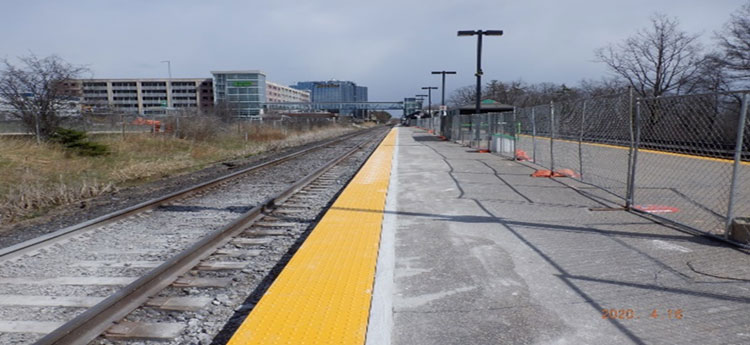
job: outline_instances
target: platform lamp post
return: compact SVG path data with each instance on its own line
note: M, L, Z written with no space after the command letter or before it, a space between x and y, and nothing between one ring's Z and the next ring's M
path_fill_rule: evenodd
M435 89L439 89L437 87L433 87L429 86L431 87L423 87L420 89L427 90L428 90L428 110L430 113L430 117L432 117L431 108L431 90Z
M169 60L164 60L159 62L163 63L167 63L168 71L167 93L167 108L171 107L172 106L171 97L170 98L171 93L169 92L171 89L171 81L172 77L171 70L171 61Z
M416 95L415 96L418 101L419 101L420 105L420 111L424 110L422 109L424 104L423 103L425 97L428 97L428 95L424 94L418 94Z
M420 89L427 90L428 90L428 111L430 116L429 119L430 129L434 130L434 124L433 113L431 107L431 90L435 89L439 89L436 87L428 86L430 87L423 87Z
M418 94L414 96L419 100L421 105L423 106L424 97L425 98L429 96L425 94ZM420 110L422 110L421 108Z
M457 73L454 71L433 71L430 73L435 74L442 74L442 78L441 99L441 106L445 108L445 79L447 74L451 74L455 75Z
M458 32L458 36L472 36L476 35L478 39L477 42L477 64L476 81L477 79L476 88L476 97L475 110L478 115L481 109L481 77L483 73L481 67L482 38L484 35L491 36L499 36L503 35L503 30L463 30Z

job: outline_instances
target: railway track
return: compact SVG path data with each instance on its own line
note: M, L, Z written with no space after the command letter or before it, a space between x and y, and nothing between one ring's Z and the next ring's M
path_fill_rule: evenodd
M272 274L279 261L295 247L327 204L350 178L385 134L385 129L375 129L322 144L224 177L65 229L41 238L4 249L0 257L0 343L22 344L27 343L45 344L126 343L134 339L148 339L178 343L209 343L224 328L227 321L249 311L255 299L272 280Z

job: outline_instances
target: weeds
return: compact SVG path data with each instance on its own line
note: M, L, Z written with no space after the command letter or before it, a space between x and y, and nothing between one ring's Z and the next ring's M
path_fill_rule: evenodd
M181 123L179 138L175 135L129 134L123 138L119 135L99 136L85 140L89 143L108 147L108 154L97 156L76 154L72 155L59 144L47 143L36 145L34 139L0 137L0 197L0 226L42 214L52 207L79 202L103 194L113 192L124 186L140 184L168 176L197 170L213 163L233 159L251 156L262 152L294 146L343 134L355 128L349 127L331 126L302 131L245 124L210 128L218 121L208 120Z

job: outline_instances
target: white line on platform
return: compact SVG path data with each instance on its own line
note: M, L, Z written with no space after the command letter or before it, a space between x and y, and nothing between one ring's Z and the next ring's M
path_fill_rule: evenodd
M397 134L393 156L389 186L386 199L385 212L383 219L378 257L376 267L375 279L366 339L366 345L390 345L393 325L393 306L395 255L395 238L398 184L398 168L399 138Z

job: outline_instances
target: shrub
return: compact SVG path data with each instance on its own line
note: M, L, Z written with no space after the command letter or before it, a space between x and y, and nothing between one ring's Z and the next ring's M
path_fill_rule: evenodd
M100 156L109 154L109 148L103 144L89 141L87 134L85 132L71 129L62 128L58 128L50 137L53 142L56 142L62 145L67 149L82 156Z
M218 118L207 115L195 115L197 116L183 117L179 118L179 125L175 122L174 118L170 119L166 122L166 126L174 128L177 132L177 136L182 139L201 141L208 141L214 139L222 134L226 130L225 126Z

